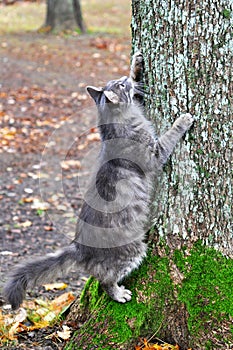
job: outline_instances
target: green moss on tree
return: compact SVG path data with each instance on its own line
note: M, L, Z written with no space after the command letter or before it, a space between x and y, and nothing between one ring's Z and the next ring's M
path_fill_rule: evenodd
M230 19L231 17L231 10L229 9L224 9L222 12L223 17L226 19Z
M169 263L167 258L160 258L150 253L146 260L139 270L135 271L127 280L124 284L133 291L133 296L131 302L124 304L119 304L109 298L101 289L98 282L92 278L89 279L80 299L80 307L88 313L88 318L78 332L74 336L73 342L65 349L91 349L95 343L101 349L112 349L116 348L120 345L129 343L142 335L150 334L152 325L158 329L160 328L163 321L163 315L161 312L165 304L166 300L172 293L173 289L172 282L169 276ZM165 289L168 293L163 293ZM88 310L85 309L88 305ZM152 320L151 315L154 316Z
M198 241L188 255L183 251L176 251L174 255L174 261L184 276L182 284L178 289L178 299L185 304L189 315L188 320L188 326L191 334L195 337L202 332L208 337L213 331L220 331L222 323L230 324L230 320L233 316L233 294L232 290L233 282L233 260L225 257L211 248L205 247ZM233 339L232 334L233 329L229 326L229 332L225 340L226 344ZM222 337L221 332L219 335Z
M156 333L156 337L162 338L167 341L172 339L165 339L169 327L171 311L174 311L174 301L177 309L178 318L175 322L179 321L180 316L179 311L184 309L187 316L189 347L200 342L199 349L213 349L219 337L223 337L221 328L224 324L225 329L224 340L225 344L231 344L232 332L230 325L230 319L233 315L233 295L232 291L233 279L232 273L233 261L226 258L211 248L206 248L198 241L189 252L186 248L176 251L170 256L157 256L151 251L141 267L130 276L125 282L125 286L133 291L132 301L125 304L120 304L113 301L103 292L98 282L92 277L88 280L80 300L80 314L87 316L79 330L75 332L72 341L67 345L66 350L75 349L132 349L137 342L139 337L149 337ZM174 264L183 276L182 283L178 285L173 282L170 266ZM229 332L225 331L229 325Z

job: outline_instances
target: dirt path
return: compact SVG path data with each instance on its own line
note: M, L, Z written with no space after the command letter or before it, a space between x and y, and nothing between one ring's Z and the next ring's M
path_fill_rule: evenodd
M0 291L6 279L6 275L15 263L32 256L42 255L68 244L75 224L75 218L82 203L82 194L85 190L91 166L95 160L99 142L97 132L95 128L96 114L92 101L86 95L85 86L90 84L100 86L105 82L128 73L130 43L128 38L123 38L86 36L65 38L35 34L26 34L22 36L10 36L2 38L0 45L0 114L1 130L0 153L0 201L1 205L0 224ZM51 340L44 341L44 332L31 333L31 338L27 335L16 348L37 349L58 349ZM68 289L79 294L84 282L75 271L59 280L68 283ZM46 292L40 287L32 291L27 298L34 298L42 295L53 299L60 292ZM46 143L48 147L44 150ZM62 161L62 171L60 166Z

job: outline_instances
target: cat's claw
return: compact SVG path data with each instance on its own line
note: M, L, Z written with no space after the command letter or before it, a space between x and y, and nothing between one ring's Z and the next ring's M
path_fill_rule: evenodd
M143 56L141 52L140 51L136 51L138 52L134 53L133 58L133 60L137 62L138 63L142 63L143 59Z
M143 56L141 52L139 51L137 51L133 56L132 60L130 76L135 82L138 82L142 80L143 70Z
M176 125L184 129L185 130L189 130L192 125L194 121L194 119L190 113L184 113L186 114L182 114L175 122L174 125Z
M131 300L132 294L132 292L131 291L127 289L122 285L122 287L121 285L117 291L118 292L114 295L114 299L119 302L122 303L126 303L126 302Z

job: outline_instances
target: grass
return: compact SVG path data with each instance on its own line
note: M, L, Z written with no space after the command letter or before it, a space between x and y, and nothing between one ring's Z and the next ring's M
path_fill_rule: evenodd
M82 2L83 12L83 16L88 28L92 32L107 32L113 34L117 34L121 35L130 34L130 16L131 14L130 1L120 0L107 0L103 2L102 0L86 0Z
M88 32L93 33L106 33L118 35L130 35L130 16L131 10L129 1L121 0L105 0L104 2L101 0L84 0L81 2L82 6L83 17L88 29ZM0 35L9 34L15 34L25 32L35 31L43 25L46 14L46 6L45 2L41 3L34 3L22 2L9 6L0 6Z
M17 3L11 6L0 6L0 35L9 34L15 34L27 31L34 31L41 27L43 23L45 17L45 13L46 9L45 4L28 3L18 4Z

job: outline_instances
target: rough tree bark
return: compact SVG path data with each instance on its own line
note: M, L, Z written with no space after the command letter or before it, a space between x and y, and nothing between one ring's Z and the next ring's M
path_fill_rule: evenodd
M47 0L47 7L46 20L43 28L49 31L54 29L61 30L74 30L78 26L83 34L86 30L85 25L83 21L80 0Z
M232 205L232 94L232 68L233 48L232 25L233 4L231 0L198 1L194 0L132 0L132 25L133 51L140 49L144 53L145 63L145 80L149 94L146 103L150 117L154 122L159 134L168 127L180 113L188 111L197 117L194 127L177 148L165 172L154 200L154 227L149 234L149 247L148 256L142 266L127 279L126 283L134 293L132 301L123 305L111 301L100 289L98 283L91 278L88 282L79 301L73 306L69 318L83 323L66 349L132 349L139 336L148 338L153 335L168 342L178 343L182 349L231 349L233 345L232 336L233 296L232 289L233 283L232 270L233 266Z
M134 1L133 27L133 44L137 47L142 47L146 60L146 77L150 95L148 103L150 114L159 130L163 130L180 112L189 111L197 117L197 122L192 133L193 140L187 138L181 149L175 153L171 163L172 171L168 171L164 183L165 189L162 200L160 195L160 206L157 210L156 222L160 235L166 237L169 242L174 242L175 246L199 238L213 245L224 253L233 256L233 242L231 221L230 200L232 157L232 52L233 48L232 29L232 1L202 1L154 1Z

